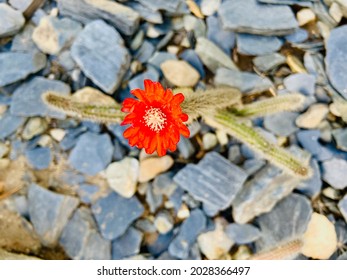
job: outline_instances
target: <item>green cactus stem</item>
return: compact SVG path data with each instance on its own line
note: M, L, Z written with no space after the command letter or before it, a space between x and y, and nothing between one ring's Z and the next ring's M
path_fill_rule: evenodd
M274 97L252 103L243 106L239 109L237 108L233 108L232 111L235 115L242 117L248 117L252 118L259 117L276 113L286 111L294 111L302 107L302 106L306 98L302 95L297 93L287 94Z
M71 98L63 96L53 92L46 92L42 97L44 102L50 107L54 109L62 112L70 116L85 120L89 120L104 123L118 123L122 121L125 115L124 113L120 111L121 105L117 104L109 106L101 105L92 105L78 102L71 100Z
M262 155L265 159L289 173L300 178L305 179L309 178L312 174L311 168L309 166L305 166L300 160L296 158L283 148L271 143L254 129L239 121L235 115L225 110L218 110L212 119L208 117L207 122L218 128L225 129L227 133L248 145L254 150Z

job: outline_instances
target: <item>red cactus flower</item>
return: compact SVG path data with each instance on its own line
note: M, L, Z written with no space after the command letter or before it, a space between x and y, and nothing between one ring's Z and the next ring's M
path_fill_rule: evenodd
M187 127L183 122L188 121L188 115L182 112L180 105L184 101L184 96L180 93L174 95L171 89L164 89L160 83L149 80L144 80L145 90L135 89L130 92L139 99L128 98L123 101L122 112L130 113L124 119L121 125L131 125L124 132L124 137L129 140L129 145L145 149L146 153L150 154L157 150L158 156L164 156L167 150L175 151L180 138L180 134L188 138L190 133Z

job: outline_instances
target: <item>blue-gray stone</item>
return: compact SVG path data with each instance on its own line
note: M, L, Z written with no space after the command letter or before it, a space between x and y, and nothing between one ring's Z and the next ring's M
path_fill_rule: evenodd
M313 75L316 79L316 81L317 85L324 85L328 83L328 79L324 63L325 58L324 57L321 53L317 52L306 52L304 56L304 65L307 70L309 74Z
M82 126L86 127L89 131L96 133L100 133L101 132L101 128L99 123L97 123L90 121L82 121Z
M277 51L281 48L283 44L282 40L277 37L273 36L265 36L249 34L241 33L242 34L237 34L236 38L237 46L237 50L240 54L253 56L270 54Z
M148 183L146 193L146 201L149 207L150 212L153 213L162 205L163 201L163 195L159 193L155 193L153 189L153 185L150 183Z
M107 260L111 258L111 242L102 238L98 232L96 226L95 222L89 209L84 207L83 207L76 210L72 217L67 224L63 231L59 242L69 257L75 260Z
M156 233L156 229L152 221L146 218L141 218L143 219L138 219L135 223L135 228L136 228L145 233Z
M264 126L266 129L279 136L287 137L297 131L299 128L295 125L295 121L299 114L294 112L280 112L282 113L277 113L272 115L266 116L264 119Z
M335 28L331 31L328 39L326 45L326 57L325 61L326 65L326 70L330 81L333 87L347 100L347 50L345 46L347 45L347 38L346 34L347 30L347 26L343 25L343 26Z
M193 66L199 73L201 78L203 78L205 77L205 73L203 65L199 57L194 50L190 49L188 49L183 52L183 53L180 54L180 58L184 60Z
M142 63L144 63L148 61L151 57L153 54L155 50L155 48L153 44L146 40L142 43L141 47L135 52L134 58Z
M0 120L0 140L3 140L17 131L19 127L21 127L24 123L26 119L22 117L16 116L11 114L9 110L7 110L4 115L3 114Z
M89 184L83 183L78 186L77 192L82 202L88 204L92 203L94 201L93 198L95 194L99 191L100 187L99 187L96 185Z
M52 157L50 148L46 147L36 147L38 148L31 149L26 151L26 156L28 160L28 162L34 169L39 170L47 169L52 161Z
M164 252L168 250L168 248L174 237L173 231L170 231L170 232L164 235L163 234L159 234L154 240L149 240L148 245L147 243L147 248L151 255L155 256L153 257L157 257L160 255Z
M333 158L322 163L322 176L323 180L329 184L331 186L336 189L344 189L347 185L347 161L342 159Z
M311 161L310 165L313 171L313 173L312 177L306 180L300 182L296 189L305 194L313 198L314 198L320 193L322 186L323 182L322 184L320 169L318 163L315 159L311 159Z
M179 229L178 233L170 244L169 247L169 254L180 259L187 259L189 255L190 250L196 241L198 235L204 231L206 227L207 220L205 216L201 210L196 209L191 212L189 217L183 222Z
M309 34L307 30L302 28L299 28L293 33L289 35L285 36L285 40L291 43L301 43L307 40L309 36Z
M347 129L345 128L343 129L336 129L332 131L332 134L335 140L337 145L336 145L338 149L342 150L343 151L347 151Z
M128 1L124 4L126 5L129 7L130 7L140 14L141 18L142 18L147 22L153 23L155 24L159 24L163 23L163 19L162 15L160 11L155 11L149 7L137 2L132 2Z
M264 167L266 163L265 160L263 160L255 158L256 159L249 159L245 160L242 166L242 167L247 173L249 177L258 171L263 167Z
M171 197L171 196L175 191L177 187L177 185L173 180L173 176L172 172L165 172L167 173L158 174L160 175L156 176L153 182L153 192L157 194L161 194L166 196L167 197Z
M207 25L207 38L214 43L223 50L226 54L230 54L232 49L235 45L235 33L231 31L223 29L222 25L219 19L215 16L209 16L206 21Z
M94 175L101 171L105 169L107 165L111 162L113 153L113 145L110 138L109 134L101 134L101 135L90 132L87 132L80 137L71 152L68 160L71 166L72 166L77 170L83 173L90 175Z
M92 210L100 231L103 237L109 240L115 239L123 235L131 224L138 218L141 216L144 211L144 208L137 198L134 196L129 199L123 197L119 195L114 192L112 192L105 197L100 199L96 203L92 205Z
M192 143L191 143L190 139L183 137L181 137L177 145L178 150L180 154L184 159L188 159L194 154L196 150Z
M272 54L264 55L255 57L253 60L253 62L257 69L258 69L263 72L267 72L274 69L279 66L285 63L286 61L286 57L278 53L274 53Z
M14 52L25 52L29 53L30 52L34 52L38 51L38 49L32 39L32 35L35 27L33 24L29 23L25 25L25 26L21 31L20 33L19 33L13 38L11 47L11 51Z
M347 243L347 225L345 221L341 220L337 220L334 225L337 237L337 241L339 245L337 245L341 248L340 246L342 245L346 245ZM345 220L346 220L347 216L345 216ZM345 212L346 213L347 215L347 212ZM346 202L346 199L345 200ZM340 210L341 212L341 209Z
M242 225L234 223L228 225L225 230L226 235L237 244L247 244L255 241L259 238L261 234L258 228L250 224L244 224Z
M180 187L187 191L198 201L200 201L207 205L211 205L215 209L223 210L229 207L245 181L247 177L246 172L223 157L215 152L210 152L204 156L204 157L197 165L189 164L181 170L175 175L174 180Z
M340 211L346 222L347 222L347 195L345 195L344 198L339 201L338 206Z
M26 196L24 195L14 195L12 198L16 209L19 214L23 217L24 217L29 220L29 213L28 200Z
M182 204L183 197L184 191L182 188L178 187L177 187L174 192L170 197L169 200L173 205L176 212L176 214L179 210Z
M143 236L143 234L139 231L131 227L122 235L122 236L112 241L112 259L115 260L119 260L136 255L140 252L140 247Z
M298 132L297 133L297 138L302 147L306 150L311 153L313 157L319 161L324 161L332 158L333 157L333 153L319 142L320 135L320 131L318 130L302 130Z
M72 57L81 68L84 74L89 78L104 91L111 94L118 88L124 75L129 67L130 61L130 57L128 52L124 45L124 41L118 32L112 27L100 20L96 20L86 25L81 33L77 37L72 45L71 52Z
M272 248L285 241L300 237L305 233L312 214L311 202L306 197L296 194L291 194L291 195L282 200L270 212L258 217L256 221L260 228L262 235L256 242L257 251L260 251Z
M58 5L59 13L66 16L70 17L85 24L98 19L102 19L108 22L112 25L118 30L122 33L126 35L133 35L137 30L139 25L140 17L139 13L134 10L133 9L122 4L114 1L110 1L100 0L96 1L74 0L58 0Z
M154 66L158 71L162 71L160 69L160 65L167 60L177 60L177 57L173 54L167 52L161 51L159 52L155 52L149 60L148 59L148 64Z
M0 38L7 37L16 34L22 27L25 23L25 19L20 11L18 11L14 9L10 6L5 3L0 3Z
M256 173L251 180L247 181L232 203L233 209L233 217L236 222L241 224L246 223L263 213L270 211L276 204L279 201L292 192L300 181L296 178L283 172L278 168L271 165L267 165Z
M310 7L312 6L312 2L316 2L316 0L258 0L259 2L264 3L274 4L285 5L298 5L304 7Z
M133 89L142 88L143 88L144 84L144 80L147 79L154 81L158 81L159 79L159 73L154 67L148 66L146 71L133 77L129 82L129 88Z
M294 32L298 25L295 16L290 7L283 5L278 6L259 3L257 0L229 0L223 2L218 11L220 17L224 28L239 32L263 35L286 35Z
M28 191L28 199L30 220L41 239L42 243L46 246L54 246L58 240L71 215L78 205L79 202L77 198L70 196L55 193L35 184L30 184Z
M180 0L173 0L169 1L165 0L138 0L140 3L155 11L162 10L170 12L174 12L177 10L180 3Z
M22 11L20 12L24 12L29 6L33 1L34 0L10 0L8 1L11 6L17 10Z
M195 38L204 37L206 37L206 26L204 20L189 14L190 15L185 15L183 18L184 28L187 32L191 32L193 33Z
M67 96L70 92L70 87L66 84L62 82L53 80L46 79L41 77L36 77L28 82L23 84L15 90L12 99L10 110L13 115L30 117L33 116L39 116L44 117L48 116L54 118L62 119L66 116L64 114L55 110L49 109L47 105L45 105L42 99L42 94L48 91L54 91L55 93Z
M224 68L219 68L216 73L214 80L215 84L221 86L228 86L238 88L241 92L246 93L253 93L257 92L257 93L265 91L273 87L272 82L267 78L261 77L256 74L248 72L243 72L235 70Z
M293 74L287 77L283 80L283 83L287 90L294 92L299 92L307 96L314 95L315 91L315 84L316 80L314 76L313 76L309 74L300 73L296 74Z
M76 64L71 55L71 54L70 50L67 50L63 51L58 55L57 60L58 64L62 66L65 70L69 71L73 71L76 67Z
M36 52L25 53L23 52L2 52L0 55L0 87L2 87L27 78L30 74L35 73L39 71L45 67L46 63L46 57L44 54Z
M59 144L63 151L66 151L74 147L78 140L80 135L87 131L87 128L83 126L78 126L80 127L72 128L68 128L64 137L60 143Z

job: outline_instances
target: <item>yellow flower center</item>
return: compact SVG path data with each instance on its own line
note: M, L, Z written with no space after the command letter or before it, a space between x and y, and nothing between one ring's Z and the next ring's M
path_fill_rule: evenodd
M166 116L159 108L155 108L151 107L150 109L146 110L144 117L143 116L146 125L152 130L156 132L158 132L162 130L165 126L166 122Z

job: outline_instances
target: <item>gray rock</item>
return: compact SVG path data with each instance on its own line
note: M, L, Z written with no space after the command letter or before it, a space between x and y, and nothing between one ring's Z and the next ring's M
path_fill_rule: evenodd
M169 254L180 259L187 259L189 255L190 250L196 241L198 235L203 232L206 228L206 224L207 220L202 211L198 209L194 209L191 213L189 217L182 224L179 229L178 233L172 241L169 246Z
M28 199L30 220L41 239L42 243L46 246L54 246L57 242L61 234L71 215L76 208L79 202L77 198L71 196L63 195L55 193L35 184L31 184L28 191Z
M317 0L258 0L259 2L264 3L274 4L285 5L298 5L304 7L310 7L312 6L312 2L314 2Z
M227 54L231 54L231 50L235 45L235 33L231 31L223 29L220 21L218 17L216 16L209 16L206 21L207 25L207 38L212 42L218 46L220 48ZM207 1L210 2L212 1Z
M53 80L46 79L41 77L35 77L35 78L17 88L14 93L12 97L12 101L11 105L10 110L13 115L30 117L33 116L50 117L55 118L62 119L66 116L64 114L48 108L44 103L41 98L42 94L48 91L53 91L57 93L65 96L70 93L70 87L66 84L62 82Z
M131 224L138 218L141 216L144 211L143 206L135 196L129 199L124 198L113 192L112 192L105 197L100 199L96 203L92 205L92 210L100 231L103 237L109 240L115 239L123 235Z
M347 130L346 128L344 129L336 129L332 131L332 134L337 144L337 148L343 151L347 151Z
M146 63L153 54L155 50L155 49L154 45L147 40L144 40L139 48L134 55L134 58L142 63Z
M145 79L149 79L153 81L158 81L159 79L159 74L157 70L149 65L146 71L132 78L129 82L129 87L130 89L143 88L143 84Z
M79 196L81 201L84 203L89 204L93 202L94 202L94 198L95 194L99 191L99 187L96 185L87 184L83 183L78 186L77 192Z
M68 18L64 18L60 19L55 17L48 16L41 19L40 23L35 29L33 33L32 38L35 43L40 50L45 53L53 55L57 55L62 49L70 46L77 35L82 29L81 24Z
M20 12L24 12L29 6L33 1L34 0L10 0L8 1L11 6L17 10L22 11Z
M323 162L322 167L322 176L323 180L336 189L344 189L347 185L347 161L342 159L332 158L334 159L328 160Z
M9 52L0 53L0 87L11 84L18 81L22 80L26 78L31 74L39 71L45 67L46 63L46 57L44 54L35 52L35 53L10 52Z
M347 51L345 47L347 43L347 38L345 35L347 31L347 26L343 25L343 26L335 28L332 30L326 44L326 57L325 61L326 65L326 70L330 81L333 87L345 98L347 98Z
M300 237L303 235L311 218L312 212L311 203L306 197L296 194L291 194L291 195L279 202L271 212L258 217L256 221L260 228L262 235L256 242L257 251L265 250L277 246L281 242Z
M346 222L347 222L347 195L345 195L344 198L339 201L338 206L340 211Z
M256 35L241 33L242 34L237 34L236 39L237 45L237 49L240 54L256 56L259 55L263 55L270 54L277 51L281 48L283 44L282 40L277 37L273 36L266 36Z
M195 68L199 73L201 78L203 78L205 77L205 73L203 65L201 61L195 51L190 49L188 49L186 50L180 54L180 58L181 58L187 62Z
M175 191L178 186L177 185L173 180L173 177L172 172L165 172L167 173L158 174L160 175L156 176L153 182L153 192L157 194L161 194L167 196L165 197L170 197Z
M286 61L286 57L278 53L274 53L272 54L264 55L255 57L253 60L254 65L261 71L264 72L268 72L285 63Z
M309 36L308 30L307 32L306 29L300 28L293 33L289 35L285 36L285 40L289 42L294 44L301 43L307 40Z
M261 77L256 74L247 72L242 72L235 70L223 68L219 68L216 73L214 80L216 85L221 85L219 86L225 85L238 88L241 92L246 93L255 93L262 92L267 90L273 86L272 82L266 77Z
M27 23L23 29L13 38L11 47L11 51L14 52L28 52L26 53L38 51L37 47L32 39L32 35L35 28L34 24L28 23Z
M306 150L311 153L313 157L319 161L324 161L332 158L333 157L333 153L319 142L320 135L320 131L318 130L302 130L297 133L297 138L302 147Z
M143 234L139 231L131 227L122 235L122 236L116 239L112 242L112 259L115 260L119 260L136 255L140 252L140 247L143 236Z
M159 71L160 71L160 65L167 60L174 60L178 58L173 54L166 52L160 51L162 52L155 52L152 56L148 61L148 65L149 64L153 66Z
M215 73L219 67L225 67L231 69L237 70L237 67L228 55L222 51L219 47L209 40L203 37L199 37L201 38L197 38L197 43L195 47L195 52L197 53L201 60L208 69Z
M155 213L158 208L163 204L163 195L159 193L154 192L153 186L151 183L147 183L146 196L146 201L149 207L150 214L151 213Z
M227 160L215 152L209 152L197 165L189 164L177 173L174 177L174 181L182 188L190 193L193 197L195 199L202 202L208 206L213 206L213 209L223 210L229 207L245 181L248 175L240 168Z
M300 182L296 189L297 189L301 192L313 198L314 198L320 193L322 186L321 174L320 169L318 163L315 159L312 159L310 165L313 170L313 174L312 177L306 180Z
M169 1L163 0L138 0L140 3L155 11L162 10L170 12L175 12L178 8L180 1L181 0L173 0Z
M266 165L266 161L264 160L259 159L255 158L256 159L249 159L245 160L242 166L242 167L247 173L250 176L257 172L258 171L263 167Z
M292 33L299 26L292 11L288 6L279 6L262 4L255 0L234 0L232 1L224 1L220 7L218 12L223 24L224 28L239 32L263 35L286 35Z
M185 159L189 159L195 152L196 150L192 143L191 143L190 139L184 138L186 137L181 137L177 145L178 150L183 158Z
M174 235L173 231L170 232L164 235L157 235L155 239L148 242L147 247L148 250L152 256L157 257L163 253L164 252L166 252L168 254L167 250L174 237ZM172 256L166 256L172 258L174 257ZM165 256L161 256L165 259L168 259L163 257Z
M250 224L244 224L242 225L234 223L229 225L225 228L225 232L230 239L234 241L235 241L236 244L247 244L256 241L261 235L260 230L256 227Z
M28 160L28 162L34 169L39 170L47 169L49 166L52 160L51 150L47 147L36 147L38 148L31 149L26 151L26 156Z
M90 132L87 132L81 136L78 140L76 145L71 152L68 160L71 166L72 166L77 170L83 173L90 175L94 175L101 171L105 169L107 165L111 162L112 158L113 150L113 146L110 138L108 134L101 134L101 135Z
M141 18L143 18L145 21L156 24L160 24L163 23L163 19L162 15L160 11L155 11L149 7L146 6L138 2L127 1L126 4L129 8L130 7L140 14Z
M4 3L0 3L0 38L10 36L15 34L23 27L25 23L25 19L22 14L22 13L14 9L10 6Z
M298 130L298 128L295 124L295 121L299 114L294 112L280 112L282 113L277 113L272 115L266 116L264 119L264 127L268 130L279 136L287 137L288 136L292 134Z
M237 195L232 204L233 208L233 212L232 213L235 221L241 224L246 223L256 217L263 213L269 212L276 204L279 201L292 192L298 184L299 180L283 172L279 168L269 165L267 165L255 174L253 178L245 183L242 189Z
M84 207L83 207L76 210L74 214L67 224L63 231L59 242L69 257L75 260L107 260L111 258L111 242L102 238L98 232L96 226L95 222L89 209Z
M35 117L30 119L29 120L26 124L22 132L22 138L25 140L29 140L36 136L41 134L47 129L48 125L46 121L42 118L39 117Z
M156 215L154 220L154 224L157 230L160 234L165 234L172 230L173 226L174 226L174 222L173 218L169 212L165 210L160 210Z
M314 76L307 74L300 73L298 74L293 74L287 77L283 80L284 86L285 86L287 90L294 92L299 92L307 96L314 95L315 91L315 84L316 80Z
M22 117L16 116L11 114L9 110L7 111L6 111L4 115L3 114L0 120L0 140L3 140L17 131L19 127L21 127L24 123L26 119Z
M117 2L105 0L58 0L58 7L61 14L71 17L85 24L97 19L102 19L110 23L118 30L122 33L126 35L130 35L134 34L138 27L140 19L139 13L130 8Z
M206 26L204 20L203 20L192 15L188 14L183 17L184 29L188 32L193 32L195 38L201 37L205 37L206 35Z
M75 40L71 49L71 55L76 62L81 68L85 75L104 91L111 94L118 88L123 77L129 66L130 61L130 57L128 52L124 45L123 39L115 29L99 19L86 25L84 29Z
M201 12L206 16L210 16L214 14L218 9L221 3L221 0L202 0L200 6Z

